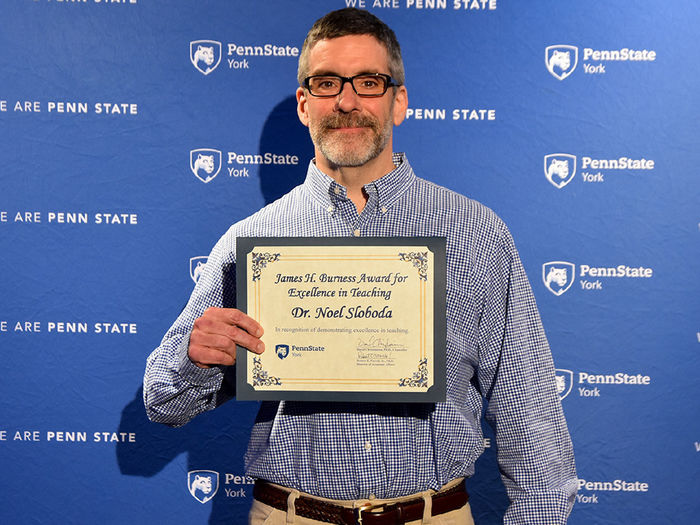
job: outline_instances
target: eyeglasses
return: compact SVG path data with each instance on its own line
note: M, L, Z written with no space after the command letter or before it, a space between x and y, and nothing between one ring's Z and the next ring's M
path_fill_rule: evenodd
M369 74L365 73L350 77L346 77L335 75L314 75L305 78L303 84L312 96L319 97L333 97L339 95L342 91L346 82L350 83L353 89L358 96L365 97L380 97L384 95L390 86L399 86L390 75L378 73L373 73Z

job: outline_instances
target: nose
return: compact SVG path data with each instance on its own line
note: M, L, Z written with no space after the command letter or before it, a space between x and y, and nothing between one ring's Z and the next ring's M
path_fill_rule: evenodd
M339 111L346 112L350 112L356 109L359 109L359 97L354 90L350 82L346 82L337 98L336 106Z

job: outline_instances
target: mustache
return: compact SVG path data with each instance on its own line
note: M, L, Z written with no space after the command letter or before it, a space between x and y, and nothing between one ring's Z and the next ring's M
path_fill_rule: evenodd
M365 127L376 128L378 123L377 120L367 115L334 114L333 114L323 118L321 126L324 130L347 127Z

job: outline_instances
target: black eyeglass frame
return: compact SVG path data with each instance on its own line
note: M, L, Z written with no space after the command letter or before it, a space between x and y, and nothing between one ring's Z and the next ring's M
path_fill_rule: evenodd
M329 98L338 96L343 90L345 83L350 83L353 90L358 96L368 98L376 98L384 96L390 87L397 87L401 85L394 80L390 75L379 73L363 73L350 77L346 77L339 75L328 74L312 75L305 78L303 82L303 87L313 96L319 98ZM380 94L359 94L353 82L357 77L380 77L386 80L384 91ZM328 77L340 79L341 83L340 88L336 94L318 95L313 93L310 86L310 79L319 77Z

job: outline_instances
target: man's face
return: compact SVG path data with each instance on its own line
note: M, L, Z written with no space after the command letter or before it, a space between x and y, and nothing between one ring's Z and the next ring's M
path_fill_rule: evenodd
M380 156L391 156L391 143L393 124L398 125L403 119L407 104L406 90L402 85L395 91L390 87L382 97L359 97L347 82L338 96L326 98L316 98L301 88L297 91L298 113L302 122L309 127L311 137L316 149L317 161L324 160L333 167L355 167L362 166ZM389 74L388 54L384 46L371 35L350 35L318 42L309 52L309 75L332 74L349 77L362 73L380 73Z

